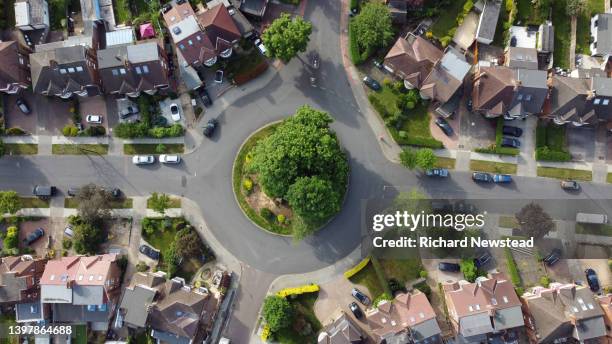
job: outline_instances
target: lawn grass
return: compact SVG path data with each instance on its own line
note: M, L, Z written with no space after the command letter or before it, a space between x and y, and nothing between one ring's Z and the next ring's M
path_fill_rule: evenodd
M115 0L113 8L114 8L114 12L117 24L124 24L128 21L131 20L132 16L129 6L128 0Z
M544 23L547 19L549 9L548 7L539 9L534 6L531 0L516 0L517 8L517 13L516 20L517 24L520 20L521 25L538 25ZM502 8L506 6L502 6Z
M385 290L383 286L381 285L378 277L372 263L370 262L360 271L348 279L353 283L361 285L367 288L372 299L373 300L382 295Z
M181 200L180 198L170 197L169 205L168 208L181 208ZM149 209L153 209L152 206L152 200L153 199L149 198L147 200L147 208Z
M503 215L499 217L498 226L504 228L518 228L519 224L515 216L514 216Z
M301 318L311 324L312 330L308 335L302 336L291 326L273 333L275 341L284 344L304 344L317 343L318 334L322 327L314 312L314 305L318 297L318 292L300 294L293 298L288 298L288 300L293 307L294 311L294 316Z
M586 170L579 170L563 168L546 167L542 166L537 166L537 175L541 177L545 177L561 179L567 179L587 181L592 181L592 171Z
M52 144L52 154L61 155L87 155L91 154L104 155L108 153L108 144Z
M586 10L578 16L577 20L576 41L576 54L580 53L590 55L590 21L592 17L596 14L600 13L604 13L605 7L605 0L587 0L586 2L587 6Z
M554 161L565 162L571 160L571 155L568 150L566 127L555 125L551 123L544 123L543 121L539 121L536 128L536 146L535 159L541 161Z
M380 259L380 263L382 267L387 279L395 279L402 285L409 281L414 280L420 277L419 274L422 269L422 265L420 259L416 258L417 259Z
M8 330L8 326L14 326L18 325L16 322L14 313L11 315L7 314L4 314L0 315L0 323L2 323L6 330L7 328ZM6 335L5 338L0 338L0 344L18 344L20 343L19 336L12 336ZM6 331L5 334L7 334Z
M565 69L569 68L570 42L571 30L570 19L566 13L566 0L555 0L551 2L552 10L552 20L554 28L554 53L553 57L554 61L554 66L560 67Z
M225 71L229 77L243 74L248 73L253 70L266 59L253 45L253 44L249 42L249 46L246 47L251 50L246 54L240 55L236 58L231 59L227 64Z
M454 169L455 167L456 159L452 158L442 157L437 157L436 163L433 165L438 168Z
M612 173L608 173L606 179L607 183L612 183Z
M184 153L184 144L124 144L123 148L124 154L128 155L145 154L171 154Z
M49 200L45 200L35 197L20 197L21 207L24 208L49 208L50 201Z
M122 198L124 199L112 200L110 204L111 205L111 209L129 209L133 208L133 199L131 198ZM74 209L78 208L78 203L76 199L76 198L71 197L67 197L64 201L64 208Z
M477 171L494 173L509 174L517 174L517 164L508 163L496 162L480 160L470 160L470 169L473 171Z
M10 143L12 144L4 144L5 152L6 155L34 155L38 153L38 145L36 144L14 144Z
M462 11L465 1L461 0L455 0L451 1L447 8L442 8L439 16L435 23L431 26L430 30L434 36L440 38L448 35L449 30L458 25L456 21L458 14Z
M576 223L575 232L578 234L584 234L604 236L612 236L612 225L602 224L594 224Z
M74 325L73 328L73 332L72 339L73 337L75 343L78 344L86 344L88 336L87 335L87 325Z

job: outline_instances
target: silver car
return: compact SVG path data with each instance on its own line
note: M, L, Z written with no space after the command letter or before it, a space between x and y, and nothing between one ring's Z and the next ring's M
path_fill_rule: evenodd
M169 155L163 154L159 156L159 160L161 163L170 164L178 164L182 161L181 160L180 156L176 155Z
M133 164L138 165L153 164L155 161L155 157L152 155L134 155L132 159Z

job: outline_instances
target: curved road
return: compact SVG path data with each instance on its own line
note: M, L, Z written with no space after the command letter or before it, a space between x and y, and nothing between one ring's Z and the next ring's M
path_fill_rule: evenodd
M257 269L276 274L309 272L329 265L348 254L359 244L362 200L382 195L386 185L402 188L420 187L434 197L481 198L608 198L612 193L611 185L584 183L582 192L577 195L569 195L561 190L555 180L516 177L514 185L505 188L473 184L468 173L454 172L452 177L445 181L425 179L385 159L380 150L376 137L357 107L347 79L341 56L339 35L340 1L310 0L304 16L314 24L310 46L319 52L321 59L317 89L310 86L310 69L298 57L279 71L269 83L258 91L245 95L222 111L219 117L220 129L212 140L205 140L192 154L186 155L182 166L172 167L156 164L150 167L137 167L132 165L129 157L63 156L7 157L0 159L0 189L14 189L23 194L30 194L33 184L53 184L62 190L89 182L120 187L129 195L145 195L155 191L183 195L198 203L209 228L223 245L240 260ZM241 144L251 132L272 121L281 119L294 112L303 103L330 112L335 119L333 126L349 154L351 171L350 186L343 210L325 229L299 243L294 243L291 239L268 234L255 227L242 213L235 201L231 186L231 176L233 160Z

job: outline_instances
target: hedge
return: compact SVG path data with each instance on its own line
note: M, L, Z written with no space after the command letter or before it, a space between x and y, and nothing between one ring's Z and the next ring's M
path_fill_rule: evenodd
M482 148L477 148L473 150L478 153L503 155L514 156L515 156L519 154L519 149L515 148L507 147L499 147L495 144L491 144L490 146Z
M237 85L241 85L253 79L254 79L265 72L268 68L268 64L266 61L262 61L262 63L261 63L251 70L247 72L234 76L233 80Z
M359 50L358 42L357 41L357 36L353 34L352 28L352 24L350 21L348 26L349 46L349 51L350 57L354 65L357 65L363 63L367 58L367 54L361 54ZM366 55L365 59L364 55Z
M264 326L261 334L260 337L264 343L265 342L266 342L269 337L271 333L271 331L269 325L265 324Z
M282 297L286 297L290 295L298 295L306 293L318 292L320 289L319 285L314 284L310 284L312 285L307 285L299 287L291 288L286 288L281 290L276 293L277 296Z
M364 268L365 268L370 261L370 255L362 260L356 265L352 268L344 272L344 277L348 279L356 274Z
M350 9L351 11L360 9L359 8L360 2L360 0L350 0Z
M521 287L522 282L520 277L519 272L513 257L510 249L506 247L505 249L505 253L508 269L508 271L511 277L512 282L515 287Z

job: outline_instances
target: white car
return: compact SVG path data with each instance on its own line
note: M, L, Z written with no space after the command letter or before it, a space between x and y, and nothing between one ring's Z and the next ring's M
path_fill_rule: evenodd
M181 160L180 156L176 155L169 155L163 154L159 156L159 160L161 163L170 164L178 164L182 161Z
M74 235L74 231L72 226L68 225L65 229L64 234L69 237L73 237Z
M132 159L133 164L137 165L152 164L155 162L155 157L152 155L134 155Z
M176 103L172 103L170 106L171 116L172 120L176 122L180 121L181 118L178 105Z
M267 50L261 39L257 38L254 43L255 45L263 55L266 55Z
M97 124L101 124L102 122L102 116L100 115L87 115L86 118L86 122L88 123Z

